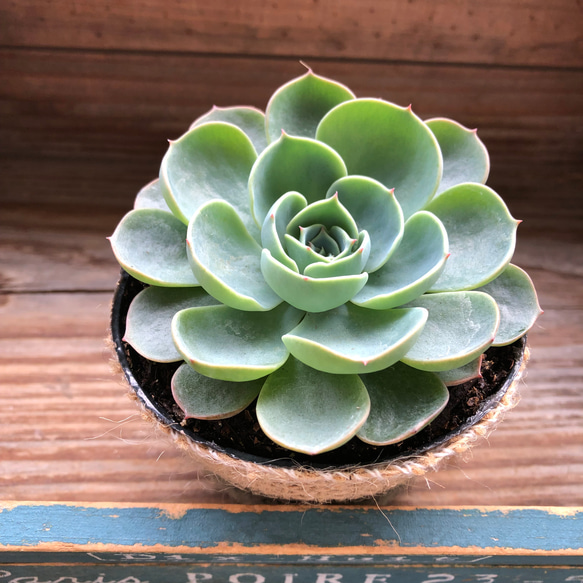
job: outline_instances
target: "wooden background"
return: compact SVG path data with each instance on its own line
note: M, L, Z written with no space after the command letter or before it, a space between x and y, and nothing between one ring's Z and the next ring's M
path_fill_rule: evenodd
M304 71L298 60L303 59L317 72L347 84L360 96L382 97L413 108L421 117L448 116L478 130L492 157L491 185L505 198L515 218L523 219L514 262L527 269L535 281L545 313L530 336L533 356L521 403L487 442L474 449L471 459L414 483L383 502L410 505L583 505L583 168L583 6L581 0L407 0L99 0L0 0L0 499L142 502L189 502L258 501L215 483L189 464L140 419L109 366L105 344L109 305L118 270L106 240L142 185L156 176L167 138L174 138L211 105L251 104L263 108L270 94L282 83Z

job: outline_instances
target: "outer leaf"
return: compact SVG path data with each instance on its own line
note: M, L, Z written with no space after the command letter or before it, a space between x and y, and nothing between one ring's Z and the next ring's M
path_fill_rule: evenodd
M397 363L382 371L361 376L371 399L371 412L366 422L356 435L362 440L373 445L387 445L400 442L417 433L437 417L445 407L449 399L449 393L445 385L434 373L416 370L401 363Z
M167 287L191 287L199 285L188 263L185 240L186 236L186 227L169 212L157 209L136 209L126 214L117 226L110 240L114 254L122 267L135 278L145 283Z
M333 310L319 314L307 314L301 323L282 338L284 343L293 356L309 366L326 372L340 374L356 374L381 370L400 360L411 348L419 336L427 319L427 311L421 308L374 311L347 304Z
M534 286L528 274L515 265L509 264L503 272L494 280L480 289L493 297L496 301L500 310L500 325L493 346L501 346L509 344L526 334L533 325L538 317L542 313Z
M287 305L282 305L270 312L246 312L223 306L211 306L187 309L177 313L172 322L172 334L177 348L187 362L197 371L209 377L228 381L242 382L264 377L283 365L289 354L280 337L294 327L302 316L301 312Z
M258 224L262 224L273 203L282 195L290 191L296 191L305 196L309 204L323 198L330 184L342 176L346 176L346 168L344 162L336 152L325 144L306 138L293 137L283 134L277 141L273 143L260 155L252 169L249 179L249 185L252 201L252 210Z
M356 99L338 105L323 118L318 127L316 137L336 150L345 161L349 174L368 176L395 190L395 195L402 208L405 219L424 207L433 196L441 179L442 169L442 157L437 141L429 129L412 111L378 99Z
M263 379L237 383L210 378L200 374L187 364L183 364L174 374L171 385L174 399L185 414L185 419L193 418L214 420L227 418L237 414L249 406L258 395L264 382Z
M264 281L261 272L261 248L249 234L234 208L224 201L214 200L203 205L194 215L189 225L187 234L188 256L193 271L203 287L211 295L223 303L236 309L258 311L270 310L279 304L281 300Z
M508 264L513 254L516 240L516 230L519 223L510 214L503 200L493 190L486 186L472 183L466 183L454 187L442 193L428 205L427 210L435 214L443 223L448 235L451 255L441 275L430 291L449 291L474 289L487 283L498 276Z
M359 230L365 230L369 233L371 240L371 254L366 266L366 271L371 273L382 267L398 244L403 234L404 223L402 210L394 197L394 193L379 182L370 178L361 176L348 176L340 179L330 186L327 193L327 198L337 193L340 202L355 220Z
M354 94L347 87L329 79L315 75L309 69L306 74L289 82L281 87L272 95L266 110L266 124L269 141L275 141L281 134L282 130L291 135L314 138L317 126L324 115L332 108L340 103L355 98Z
M250 213L247 183L251 169L257 157L253 144L242 130L233 125L220 122L210 122L196 127L172 143L162 161L160 172L161 184L167 204L181 221L188 224L193 214L203 205L211 200L218 199L227 201L236 209L250 233L259 241L259 230Z
M288 192L279 198L270 209L264 221L261 232L262 245L270 251L273 257L294 271L298 271L297 265L288 255L284 249L283 244L287 226L291 219L300 211L307 206L307 202L301 194L296 192Z
M151 286L141 291L133 300L128 311L124 341L128 342L136 351L149 360L156 362L172 362L182 360L182 357L175 347L171 333L171 324L173 316L179 311L187 308L208 305L214 305L219 303L201 288L166 288Z
M263 112L257 108L244 106L226 107L220 107L214 106L211 110L194 121L190 129L209 122L225 122L239 127L250 139L253 144L257 154L261 153L267 145L267 138L265 128L265 116Z
M490 165L489 156L486 148L477 135L477 130L470 130L462 125L450 119L442 118L436 118L424 121L437 138L443 157L443 176L437 192L442 192L458 184L468 182L485 183L488 177Z
M313 370L290 357L287 363L268 378L258 398L257 409L258 420L263 431L275 442L289 449L312 455L335 449L353 437L365 421L370 411L370 401L363 383L357 375L333 375Z
M351 301L356 304L367 308L384 310L405 304L426 292L440 276L448 256L448 242L446 230L436 216L426 211L420 211L409 218L405 225L403 238L395 251L381 269L371 274L366 285Z
M426 324L414 347L401 359L405 363L420 370L435 371L443 371L460 367L474 360L488 348L492 343L499 325L499 311L495 301L487 293L471 291L469 292L453 292L434 294L426 294L406 306L413 307L423 307L428 310L429 316Z
M296 273L274 259L268 250L264 248L261 258L261 270L265 280L280 298L299 309L311 312L320 312L332 309L345 303L353 297L365 284L368 278L366 273L350 276L317 279Z
M481 364L483 359L483 355L480 355L479 357L467 364L461 367L445 371L434 373L448 386L455 386L477 378L481 378Z
M164 198L164 196L160 186L159 179L155 179L143 187L138 193L134 202L134 209L151 208L163 210L171 212Z

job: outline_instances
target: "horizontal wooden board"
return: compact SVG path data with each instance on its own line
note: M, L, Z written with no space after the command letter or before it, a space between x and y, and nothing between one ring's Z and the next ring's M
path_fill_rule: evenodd
M582 41L583 17L580 4L576 0L489 2L449 0L436 3L431 0L388 1L362 0L246 0L218 0L214 2L169 0L162 4L156 0L137 1L133 0L72 3L63 0L13 0L0 5L1 43L8 46L56 47L150 51L171 51L255 55L275 55L308 58L360 59L406 61L452 62L569 67L581 67L583 63Z

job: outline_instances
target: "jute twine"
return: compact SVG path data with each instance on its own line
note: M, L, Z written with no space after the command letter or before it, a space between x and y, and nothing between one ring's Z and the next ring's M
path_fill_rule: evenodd
M518 386L524 372L530 351L526 347L522 365L503 397L483 418L471 427L443 444L422 454L369 465L320 470L302 466L285 468L239 460L229 455L193 441L183 434L161 423L154 413L148 410L131 389L128 395L138 403L144 419L152 423L155 428L187 453L197 464L231 485L256 494L281 500L315 503L350 501L380 495L405 483L411 479L439 469L445 462L468 453L470 449L478 440L487 438L508 411L519 402Z

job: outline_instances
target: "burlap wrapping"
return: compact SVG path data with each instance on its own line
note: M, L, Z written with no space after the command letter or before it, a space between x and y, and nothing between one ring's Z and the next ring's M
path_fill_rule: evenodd
M530 351L526 347L522 365L502 399L479 422L442 445L429 450L422 455L406 457L389 462L338 469L318 470L306 467L284 468L243 461L193 441L181 433L161 423L154 413L148 410L131 389L129 394L138 404L145 419L152 423L156 430L169 438L189 455L197 464L231 485L256 494L281 500L317 503L349 501L381 495L413 478L438 469L444 462L468 453L473 444L489 435L507 412L519 402L518 386L524 372Z

